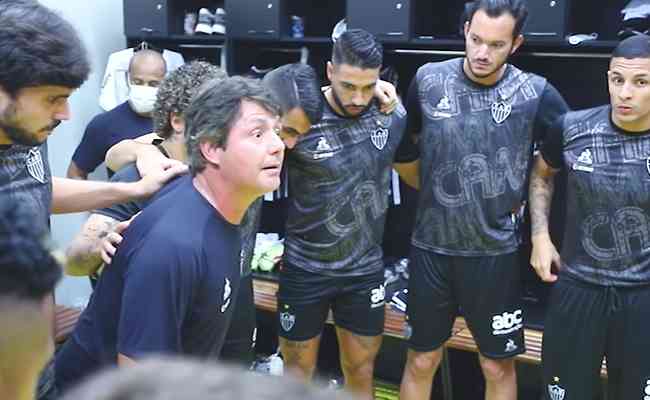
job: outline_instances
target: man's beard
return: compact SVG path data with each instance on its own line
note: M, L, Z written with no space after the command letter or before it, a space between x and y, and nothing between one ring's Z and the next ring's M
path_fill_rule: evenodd
M512 46L508 51L508 56L499 64L494 68L492 72L487 73L483 74L478 74L476 73L472 63L469 60L469 58L467 58L467 62L469 66L469 69L473 76L480 79L484 79L499 73L502 69L504 65L506 65L509 61L511 57L510 51L511 53L512 49Z
M36 133L43 131L50 131L56 128L62 121L55 121L51 124L33 133L25 129L18 124L15 117L16 113L15 105L11 104L6 109L0 118L0 128L6 135L10 139L12 143L27 146L36 146L41 144L45 141L40 139Z
M372 103L372 101L368 103L362 111L357 114L354 115L349 113L341 101L334 87L335 86L331 86L332 94L335 102L339 109L340 109L344 116L354 118L359 116L366 112L370 107Z

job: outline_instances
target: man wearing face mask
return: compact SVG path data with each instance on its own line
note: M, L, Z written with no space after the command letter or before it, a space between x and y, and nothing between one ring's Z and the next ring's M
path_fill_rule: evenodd
M166 73L166 64L161 54L152 50L141 50L135 54L131 60L128 71L129 91L129 100L111 110L94 117L87 127L83 137L73 156L67 172L68 178L85 179L89 173L102 163L109 148L124 139L134 138L153 131L151 115L156 98L157 88ZM108 174L112 176L112 171L108 168Z

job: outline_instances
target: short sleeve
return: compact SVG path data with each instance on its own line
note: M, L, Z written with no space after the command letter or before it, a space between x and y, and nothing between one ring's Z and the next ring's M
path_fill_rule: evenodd
M419 100L417 82L417 74L411 82L407 94L406 108L407 112L406 125L404 134L396 153L395 162L410 162L419 158L419 148L416 142L415 136L420 133L422 126L422 116L421 105Z
M571 110L561 95L553 85L549 83L547 83L542 94L534 126L534 142L540 144L546 140L550 127L558 120L557 119Z
M558 169L563 168L563 125L564 117L562 116L555 121L548 130L548 133L546 139L540 149L542 157L547 164L553 168Z
M106 141L106 132L104 132L99 121L95 117L87 126L81 141L74 153L72 159L78 168L88 173L92 172L104 161L105 155L109 148Z

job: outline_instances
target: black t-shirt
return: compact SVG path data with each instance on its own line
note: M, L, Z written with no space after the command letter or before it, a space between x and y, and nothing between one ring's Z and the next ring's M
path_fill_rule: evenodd
M419 68L409 90L407 102L408 118L407 133L419 133L417 146L409 134L400 146L398 161L409 161L420 157L420 185L419 202L412 242L418 248L443 254L463 256L486 256L504 254L516 251L520 241L517 229L527 191L527 180L532 158L534 144L542 140L550 124L560 115L568 111L568 107L556 89L543 78L508 65L502 78L493 86L479 85L468 79L462 68L463 58L437 63L429 63Z
M218 356L231 319L233 304L239 288L240 234L238 226L228 223L194 187L191 176L183 176L174 188L148 205L126 232L112 263L101 275L88 306L80 318L72 337L78 346L69 347L66 351L84 351L86 354L66 354L56 363L57 373L74 380L72 375L116 363L118 353L137 359L154 354L182 354L205 358ZM89 365L67 365L62 360L76 360Z
M544 160L552 167L566 169L568 177L567 192L567 212L566 227L561 255L564 267L563 271L580 280L603 286L634 286L650 284L650 132L634 133L623 131L611 122L611 109L608 105L591 109L569 113L554 125L541 151Z
M14 145L0 147L0 200L9 199L27 206L31 210L34 217L34 222L42 226L45 231L49 228L49 218L51 213L52 193L52 180L48 157L47 142L41 145L33 147L14 144Z
M325 101L324 114L321 122L313 126L307 135L301 136L293 150L289 152L287 158L289 179L289 203L285 244L285 262L302 269L323 275L338 276L351 276L369 274L383 268L381 245L388 201L392 164L397 147L402 137L406 121L404 108L400 105L391 115L383 115L375 105L357 118L347 118L337 115Z
M128 102L125 102L111 110L100 114L94 117L87 126L81 141L74 153L72 159L79 168L88 173L94 171L98 165L104 161L107 151L114 145L122 140L135 138L145 134L151 133L153 129L152 119L148 117L144 117L139 115L133 111Z
M261 217L262 197L253 202L247 211L241 223L242 246L241 263L241 277L249 275L252 271L251 266L255 244L256 235L259 229ZM146 207L151 199L137 199L128 202L116 204L112 206L101 209L95 210L94 213L106 216L114 219L118 221L124 221L129 219ZM135 164L129 164L118 171L111 177L110 182L135 182L141 179L140 175ZM175 179L170 182L157 193L154 198L164 195L178 183L180 179ZM163 151L161 147L158 148Z

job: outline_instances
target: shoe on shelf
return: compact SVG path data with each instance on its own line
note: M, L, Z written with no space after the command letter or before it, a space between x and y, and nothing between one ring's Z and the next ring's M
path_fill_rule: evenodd
M209 9L205 8L201 8L199 11L197 24L195 30L196 34L205 34L209 35L213 33L213 28L212 28L214 21L214 16Z
M184 22L184 33L187 35L194 35L197 22L197 16L196 12L191 12L189 11L185 13Z
M214 15L213 23L212 28L213 34L217 34L226 35L226 11L222 8L217 8Z

